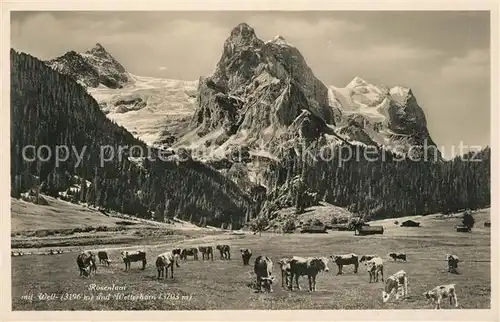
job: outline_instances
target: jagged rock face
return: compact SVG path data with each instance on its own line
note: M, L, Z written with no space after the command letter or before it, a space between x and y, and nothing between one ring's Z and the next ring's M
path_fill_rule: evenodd
M410 155L414 157L422 156L424 146L433 147L428 150L427 155L435 160L440 161L442 157L428 131L425 113L419 105L411 89L399 86L391 88L379 85L373 85L356 76L345 88L330 86L329 91L330 104L343 112L338 123L338 133L344 136L349 141L354 141L369 145L381 146L396 153Z
M200 137L222 128L224 140L218 142L230 144L234 140L235 144L248 146L252 149L263 149L272 150L287 140L300 138L309 141L318 137L324 125L334 123L333 111L328 104L328 89L315 77L298 50L279 37L267 42L258 39L253 29L246 24L241 24L234 28L225 43L222 55L212 76L200 78L197 99L198 105L190 127L195 129Z
M97 87L99 84L99 75L96 69L91 65L79 54L74 51L70 51L62 56L48 62L48 65L60 73L68 75L76 79L81 83L87 87Z
M78 53L71 51L62 56L45 62L51 67L61 73L72 76L78 82L86 87L95 88L101 84L109 88L121 88L131 80L124 67L98 43L94 48L83 53Z

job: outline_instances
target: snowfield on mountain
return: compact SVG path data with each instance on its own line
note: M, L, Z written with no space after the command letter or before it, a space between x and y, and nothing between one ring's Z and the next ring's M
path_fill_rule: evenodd
M159 145L168 141L169 136L176 133L176 128L180 131L189 121L195 109L197 81L183 81L148 77L131 75L132 83L118 89L111 89L101 85L96 88L88 88L89 94L93 96L110 119L123 126L138 138L150 146Z

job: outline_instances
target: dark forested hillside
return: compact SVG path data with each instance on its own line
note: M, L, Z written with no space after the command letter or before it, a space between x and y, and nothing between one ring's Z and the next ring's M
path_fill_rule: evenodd
M270 170L268 176L274 189L265 208L271 210L281 207L280 203L288 202L288 207L292 204L299 209L303 208L304 194L315 195L317 200L323 200L336 205L348 208L352 211L369 218L381 218L427 214L439 212L447 213L465 209L474 209L490 206L490 165L491 151L488 147L477 153L470 153L445 162L413 161L380 149L377 156L369 152L370 159L362 157L364 148L360 146L354 148L353 157L349 158L348 146L337 146L327 155L323 154L323 160L317 155L316 162L310 157L300 157L292 152L276 169ZM280 195L280 191L285 191L290 195L286 196ZM346 161L340 162L340 155ZM283 185L290 188L282 189Z
M249 197L232 182L207 166L192 160L178 162L155 159L142 159L132 162L129 157L158 156L158 151L147 149L144 143L136 139L123 128L106 118L95 101L84 88L68 76L56 72L39 60L29 55L11 50L11 195L18 198L22 192L35 188L47 194L55 196L63 195L75 202L83 202L143 217L153 216L158 220L174 216L197 223L205 223L213 225L228 224L239 227L254 208ZM69 158L58 163L55 155L58 151ZM137 146L131 156L126 147ZM101 162L103 155L107 155L106 162ZM35 148L27 148L23 157L23 148L31 146ZM123 152L119 154L119 147L124 147ZM114 158L109 155L114 151Z

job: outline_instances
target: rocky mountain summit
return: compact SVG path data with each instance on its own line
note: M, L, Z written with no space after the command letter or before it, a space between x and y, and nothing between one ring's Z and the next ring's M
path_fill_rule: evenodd
M78 53L74 51L70 51L61 56L45 62L51 67L60 73L72 76L79 83L86 87L95 88L101 84L109 88L121 88L132 80L130 76L123 66L109 53L106 50L101 44L97 43L93 48L83 53Z
M410 89L398 86L391 88L370 84L357 76L344 88L324 85L314 74L297 48L290 44L281 35L265 42L257 37L253 28L243 22L233 29L223 45L223 52L213 74L199 79L196 108L190 123L189 132L176 143L176 147L209 148L212 154L219 156L230 155L234 149L247 149L250 155L279 159L283 152L298 145L319 147L326 144L339 144L343 143L371 145L404 155L422 155L423 146L435 146L427 129L425 114ZM442 159L437 149L431 149L437 161Z
M345 88L329 86L329 102L333 109L341 112L342 116L337 123L337 132L349 141L368 145L379 146L398 154L410 155L414 157L421 156L425 147L435 147L428 149L428 157L436 161L441 161L442 157L428 131L425 113L418 103L410 88L399 86L390 88L380 85L373 85L356 76Z
M223 53L212 76L200 78L198 87L197 106L190 124L191 132L187 137L180 140L180 144L215 146L228 151L233 146L247 146L251 152L264 151L275 154L288 143L292 144L302 141L309 142L330 131L328 124L334 124L334 114L328 102L328 89L313 73L298 50L279 36L270 41L265 42L256 37L255 30L243 22L233 29L229 37L224 43Z

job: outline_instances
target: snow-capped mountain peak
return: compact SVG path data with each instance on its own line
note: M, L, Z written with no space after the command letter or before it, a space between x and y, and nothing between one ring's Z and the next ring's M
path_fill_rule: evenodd
M364 86L368 85L368 82L360 77L358 76L357 76L352 79L346 87L351 88L353 88L359 86Z
M278 35L273 38L273 39L266 42L266 43L270 43L271 42L277 45L284 46L294 47L290 43L286 41L284 37L280 35Z
M390 88L389 92L393 100L394 100L400 104L405 104L409 98L413 97L413 94L410 88L401 86L395 86L391 88Z

